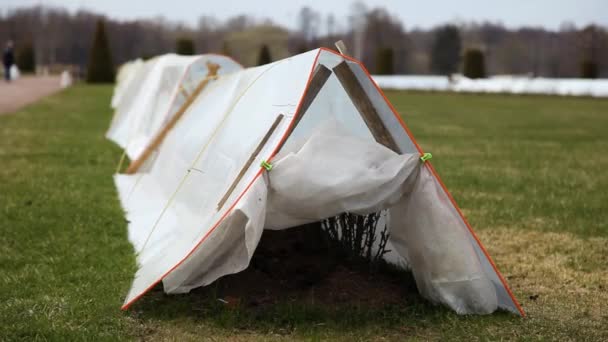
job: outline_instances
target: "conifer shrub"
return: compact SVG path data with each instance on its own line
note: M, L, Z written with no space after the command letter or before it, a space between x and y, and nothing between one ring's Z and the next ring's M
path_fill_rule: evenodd
M463 63L463 76L473 79L482 78L486 78L485 65L485 61L483 52L479 49L468 49L465 53Z
M97 23L95 34L92 47L90 53L86 79L87 83L110 83L114 82L115 74L110 50L107 37L106 38L105 23L100 19Z

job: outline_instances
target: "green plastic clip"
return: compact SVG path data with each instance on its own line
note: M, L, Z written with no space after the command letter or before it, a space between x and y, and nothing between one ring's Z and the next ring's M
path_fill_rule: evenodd
M424 153L420 158L420 159L424 164L428 159L429 161L432 157L432 154L430 153Z
M273 165L265 160L263 160L260 166L267 170L267 171L271 171L273 167Z

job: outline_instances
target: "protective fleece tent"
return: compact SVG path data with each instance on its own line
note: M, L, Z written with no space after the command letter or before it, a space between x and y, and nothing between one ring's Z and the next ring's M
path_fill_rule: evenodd
M344 212L364 214L386 210L385 220L390 234L387 261L412 269L420 293L431 301L446 305L459 313L490 313L499 308L524 315L502 277L431 166L402 121L359 62L328 49L319 49L259 67L234 70L206 80L206 87L196 96L156 150L156 155L134 174L116 174L115 181L129 224L129 238L137 252L138 269L122 309L127 308L162 280L166 294L184 293L247 268L264 229L285 229L331 217Z
M117 86L115 87L111 102L111 107L116 110L123 102L125 98L126 89L135 84L133 81L138 73L141 69L146 63L141 59L130 61L120 66L116 76L116 82Z
M112 106L115 110L114 116L106 137L125 149L126 155L131 158L135 158L139 155L154 135L183 104L207 74L207 63L211 62L221 65L220 73L226 73L241 69L240 65L227 57L214 55L183 56L172 54L166 54L152 59L146 62L139 60L128 63L120 68L117 78L117 84L112 101Z

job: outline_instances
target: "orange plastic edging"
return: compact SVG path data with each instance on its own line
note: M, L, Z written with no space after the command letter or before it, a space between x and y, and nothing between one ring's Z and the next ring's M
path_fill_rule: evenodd
M254 177L239 196L234 201L229 208L202 238L197 243L184 258L183 258L141 293L135 297L130 301L122 306L120 310L127 310L132 304L138 300L160 282L164 278L183 263L186 259L192 255L196 250L232 211L236 205L262 173L265 169L261 167ZM299 113L300 108L303 100L308 91L314 69L316 65L321 51L319 51L315 57L311 67L306 85L298 103L297 108L288 128L271 154L270 160L275 156L278 151L278 149L287 137L287 135Z
M520 304L515 297L496 265L467 220L451 194L445 185L429 160L425 164L444 191L447 196L471 234L486 257L518 310L524 318L526 315ZM338 52L325 48L319 48L322 50L338 55L359 65L375 87L400 123L406 133L414 144L421 155L424 153L416 141L406 124L383 92L372 78L370 73L361 62L349 56L343 55Z

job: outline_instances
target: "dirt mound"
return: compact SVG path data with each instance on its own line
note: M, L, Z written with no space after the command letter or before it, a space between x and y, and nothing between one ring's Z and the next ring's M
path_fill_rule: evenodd
M398 271L386 265L370 265L360 260L354 260L344 255L331 250L318 225L308 226L280 231L265 231L248 269L240 273L223 277L213 284L199 290L203 292L214 291L216 296L227 305L263 306L283 302L293 302L327 306L338 304L350 304L371 307L379 307L396 304L403 305L407 300L407 296L417 293L414 281L408 272Z

